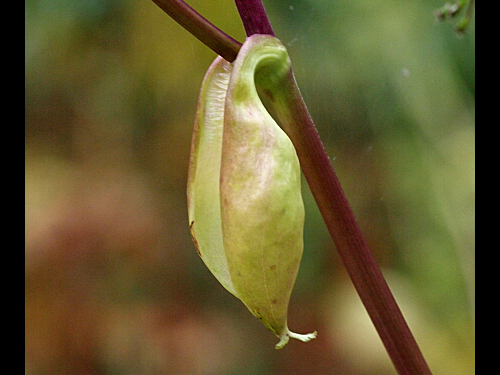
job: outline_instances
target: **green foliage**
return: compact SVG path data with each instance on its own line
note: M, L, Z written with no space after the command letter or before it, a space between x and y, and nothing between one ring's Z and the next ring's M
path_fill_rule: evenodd
M435 10L434 14L439 21L449 20L453 19L457 17L457 15L465 13L459 20L455 29L458 34L463 34L467 29L470 23L474 13L475 1L473 0L462 0L452 3L447 2L441 7Z

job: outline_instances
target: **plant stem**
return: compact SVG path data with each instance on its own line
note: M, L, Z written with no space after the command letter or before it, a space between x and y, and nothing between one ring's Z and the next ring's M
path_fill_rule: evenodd
M262 1L255 1L235 0L236 5L243 23L247 36L250 36L256 34L262 34L276 36L272 28L271 24L264 7Z
M332 238L357 291L381 338L399 375L432 375L430 370L367 244L319 136L298 88L291 70L279 89L279 95L269 97L276 104L275 109L282 125L295 146L304 174ZM233 61L237 54L240 44L222 32L201 16L181 0L152 0L173 18L209 47L229 61ZM239 12L248 36L258 33L263 34L274 35L272 28L261 0L234 0Z
M231 63L236 57L242 44L237 41L219 29L207 20L182 0L154 0L152 1L177 22L207 46Z
M295 146L304 174L332 238L355 287L396 369L400 375L430 375L431 372L389 288L367 244L347 199L306 107L297 85L291 69L280 90L283 94L272 97L279 120Z

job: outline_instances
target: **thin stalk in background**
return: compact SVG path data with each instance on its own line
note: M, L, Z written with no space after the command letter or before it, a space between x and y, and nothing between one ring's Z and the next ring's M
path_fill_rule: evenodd
M270 99L276 106L277 114L282 125L296 148L303 172L333 240L357 291L399 375L431 375L431 372L387 284L367 244L319 136L298 88L292 70L288 76ZM152 0L184 27L217 53L232 62L236 56L240 44L230 37L223 33L181 0ZM261 0L234 0L248 36L258 33L262 34L275 35Z

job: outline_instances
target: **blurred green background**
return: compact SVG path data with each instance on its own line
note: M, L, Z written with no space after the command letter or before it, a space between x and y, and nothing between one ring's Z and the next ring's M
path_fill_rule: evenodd
M305 254L289 310L289 328L299 332L318 331L318 338L310 343L291 342L281 352L273 349L277 339L216 281L198 258L189 234L185 190L192 125L201 81L215 54L170 19L151 0L25 0L25 316L26 374L163 374L214 375L306 374L379 375L396 374L345 272L308 189L303 185L306 207ZM444 0L264 0L277 35L289 49L298 83L362 228L435 375L469 375L474 373L475 45L474 22L464 37L455 36L452 22L436 23L433 12ZM243 42L245 33L232 0L189 0L189 4L230 35Z

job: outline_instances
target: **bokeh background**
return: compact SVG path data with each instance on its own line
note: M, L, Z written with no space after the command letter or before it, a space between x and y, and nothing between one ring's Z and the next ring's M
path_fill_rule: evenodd
M380 375L396 374L349 280L305 182L303 186L306 207L305 254L289 310L289 327L298 332L318 331L318 338L307 344L292 341L281 352L273 349L277 339L216 281L199 259L189 235L185 193L191 132L200 83L215 54L170 19L151 0L25 0L25 374L117 374L253 375L294 374ZM435 375L469 375L474 373L475 32L474 22L463 37L456 37L453 22L437 23L432 12L443 4L444 0L264 0L277 35L289 49L299 86L366 236ZM189 4L237 40L244 41L244 31L232 0L189 0Z

